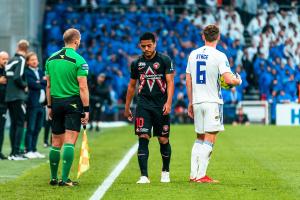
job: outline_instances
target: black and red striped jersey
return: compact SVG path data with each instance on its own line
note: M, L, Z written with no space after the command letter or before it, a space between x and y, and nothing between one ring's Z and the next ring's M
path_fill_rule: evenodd
M141 56L135 60L131 64L131 79L138 79L139 83L137 101L138 106L149 107L163 107L163 106L167 100L167 91L166 74L170 74L174 73L173 65L171 59L167 56L160 53L156 52L156 54L153 58L148 60L143 56Z

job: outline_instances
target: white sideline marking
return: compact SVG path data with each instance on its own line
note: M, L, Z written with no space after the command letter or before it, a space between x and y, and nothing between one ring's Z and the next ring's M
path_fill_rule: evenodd
M0 176L0 178L17 178L19 176L15 175L3 175L5 176Z
M138 143L134 144L127 153L114 169L109 175L97 189L94 193L90 198L90 200L99 200L103 197L106 192L114 182L116 178L117 178L127 165L130 160L136 152L138 148Z

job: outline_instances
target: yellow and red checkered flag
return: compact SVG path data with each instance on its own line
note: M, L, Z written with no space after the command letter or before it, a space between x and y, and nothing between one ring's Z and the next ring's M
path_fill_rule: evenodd
M89 152L88 141L86 132L86 128L84 126L84 129L82 141L80 157L79 162L78 169L77 178L79 178L81 174L88 170L90 165L89 164Z

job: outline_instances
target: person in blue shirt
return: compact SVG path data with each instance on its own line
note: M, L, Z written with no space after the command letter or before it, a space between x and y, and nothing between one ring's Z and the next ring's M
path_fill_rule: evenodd
M275 91L279 93L279 91L283 89L283 87L282 82L278 81L278 79L273 79L271 87L273 92L274 91Z
M234 87L230 89L229 96L229 103L235 105L237 105L242 99L241 95L236 89L236 87Z
M254 73L257 75L260 75L258 74L262 71L260 70L265 67L266 61L263 57L263 54L261 53L259 53L257 58L255 60L253 64L254 69Z
M97 62L95 58L95 55L92 53L90 53L88 59L87 58L87 62L89 65L89 72L92 74L96 74Z
M48 31L47 29L48 35L48 40L55 39L53 40L60 41L61 37L60 39L60 35L62 35L61 27L60 26L57 21L58 20L53 20L55 21L52 21L51 27L49 27Z
M277 98L278 103L288 103L292 102L293 99L292 98L289 94L286 94L284 90L281 90Z
M284 89L285 93L290 95L293 98L291 99L295 99L297 95L297 83L294 77L294 74L291 74L288 80L286 81Z
M235 72L239 74L241 77L242 81L243 81L241 85L237 86L236 87L237 91L243 96L243 93L247 92L246 91L247 86L248 88L247 74L243 67L241 66L243 65L238 65L235 70Z
M221 90L222 94L223 100L225 104L229 104L231 100L230 94L230 90L221 89L223 90Z
M52 39L48 44L46 48L46 56L49 57L55 52L59 50L60 49L56 42L57 41Z
M270 66L267 66L267 70L262 71L262 73L260 75L259 83L260 87L260 91L261 95L262 96L266 97L270 95L270 90L273 79L273 76L271 72L272 71Z

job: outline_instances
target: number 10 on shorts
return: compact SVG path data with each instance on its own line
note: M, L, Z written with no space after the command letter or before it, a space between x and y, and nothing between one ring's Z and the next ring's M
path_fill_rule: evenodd
M144 118L140 117L138 118L136 118L136 125L138 128L142 128L144 125Z

